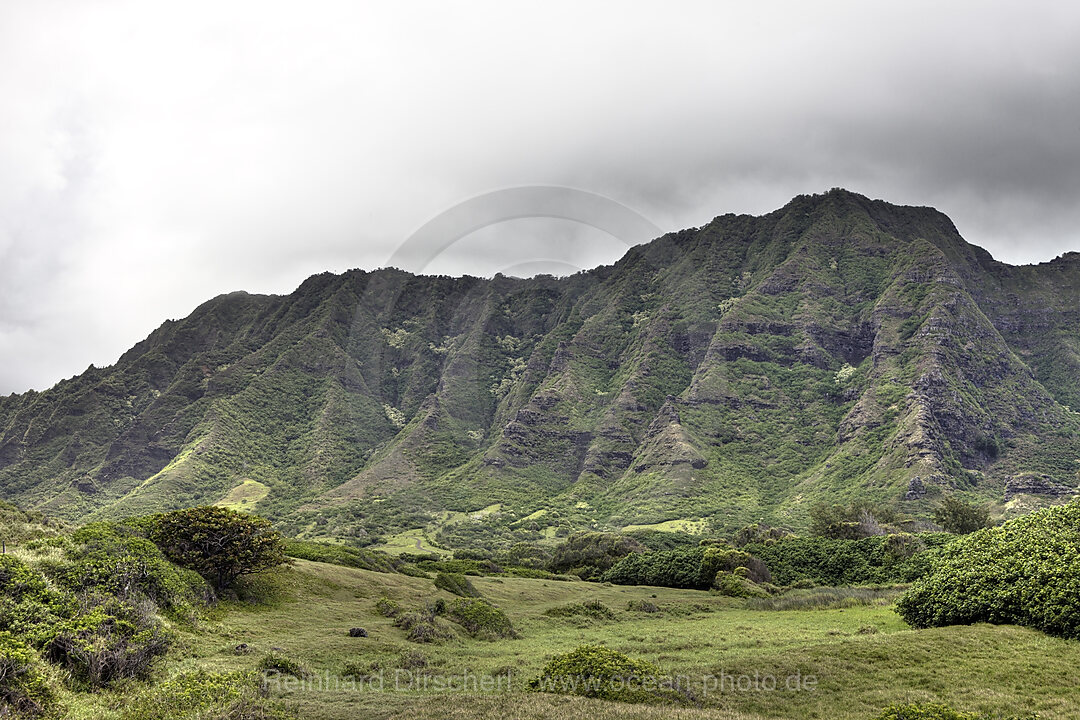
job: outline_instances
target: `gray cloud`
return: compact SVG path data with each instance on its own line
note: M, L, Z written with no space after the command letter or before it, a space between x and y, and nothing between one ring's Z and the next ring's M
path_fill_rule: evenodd
M617 2L569 3L356 3L328 0L299 6L242 0L165 5L124 0L78 3L27 0L0 7L0 392L42 388L93 363L107 364L166 318L183 316L207 297L234 289L285 293L314 271L380 266L424 222L465 199L496 189L525 185L568 185L616 199L666 229L698 225L723 212L766 212L800 193L841 186L896 202L934 206L949 214L965 237L1009 262L1038 262L1080 245L1080 7L1049 0L1019 6L1005 2L811 3ZM443 273L562 272L616 259L624 246L601 232L555 220L519 220L475 232L440 255L428 269Z

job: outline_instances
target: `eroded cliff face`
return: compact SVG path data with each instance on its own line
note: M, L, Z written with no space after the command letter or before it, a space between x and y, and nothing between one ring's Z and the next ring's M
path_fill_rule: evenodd
M501 503L523 514L547 507L588 507L596 523L615 525L692 517L712 518L722 527L762 520L798 525L812 502L869 497L925 513L942 492L962 491L1004 503L1019 495L1060 498L1073 492L1080 450L1080 327L1080 254L1023 269L1004 265L962 240L947 217L931 209L898 207L842 191L800 197L766 217L727 216L633 249L615 265L561 279L416 277L396 270L313 276L289 297L230 295L210 301L183 321L167 323L109 368L93 369L48 391L0 399L0 483L6 497L73 518L141 512L216 501L247 479L268 487L258 510L301 523L332 523L340 533L358 530L383 508L415 513L473 509Z

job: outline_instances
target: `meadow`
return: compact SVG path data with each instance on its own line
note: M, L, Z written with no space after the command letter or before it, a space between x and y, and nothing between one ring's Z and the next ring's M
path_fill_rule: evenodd
M218 672L256 668L269 652L288 657L308 674L306 681L272 672L268 675L270 693L304 719L389 718L713 718L719 720L842 718L869 720L892 703L941 701L963 710L1005 716L1035 711L1045 720L1080 717L1080 678L1074 670L1080 655L1078 643L1020 627L979 625L913 630L894 611L895 588L795 590L769 601L728 598L704 591L512 577L471 577L474 588L509 615L519 638L480 641L462 633L438 643L416 644L375 607L385 597L407 608L456 597L436 588L430 579L294 559L290 566L250 581L258 602L221 602L193 627L177 627L178 640L161 672L165 676L202 669ZM679 706L637 705L530 691L526 686L552 656L585 644L605 646L659 666L665 675L688 677L695 684L691 699ZM124 688L66 697L72 719L120 717ZM597 602L611 610L609 618L559 613L559 609ZM363 627L368 637L349 637L353 627ZM795 689L784 688L796 675Z

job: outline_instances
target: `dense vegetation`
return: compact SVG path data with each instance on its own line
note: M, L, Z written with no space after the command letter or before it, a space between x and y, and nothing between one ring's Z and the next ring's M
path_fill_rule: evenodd
M935 560L930 574L914 584L898 603L898 610L905 620L917 628L983 622L1026 625L1053 634L1074 638L1080 636L1080 503L1074 502L1067 505L1043 510L1009 522L1000 527L983 529L963 537L946 546Z
M4 529L29 540L0 556L0 714L10 712L29 717L58 715L64 710L58 699L63 693L56 679L61 676L68 691L94 691L152 677L159 661L171 648L176 629L191 625L214 597L213 582L222 576L191 555L181 556L191 567L176 565L153 539L161 540L168 551L180 545L199 542L207 528L197 523L184 527L161 515L122 522L89 524L69 533L42 531L53 527L35 515L7 513ZM254 679L223 678L220 686L202 687L203 699L185 701L196 715L209 705L256 704ZM236 552L235 542L220 545L221 559L248 572L269 569L268 554ZM257 519L222 515L214 511L205 515L227 519L232 526L254 529L263 548L277 540ZM150 708L129 712L131 718L158 718ZM163 693L178 692L179 684L162 688ZM209 583L196 570L205 571Z

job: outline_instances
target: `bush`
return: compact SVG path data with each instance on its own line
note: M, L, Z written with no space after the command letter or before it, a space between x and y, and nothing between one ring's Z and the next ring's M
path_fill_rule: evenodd
M69 671L75 679L92 687L101 687L123 679L149 677L153 661L167 652L169 644L168 637L150 614L150 610L117 600L110 600L57 625L45 648L47 658Z
M946 531L955 534L968 534L989 526L989 508L985 505L975 505L969 504L955 497L950 496L945 498L935 510L933 516L934 521Z
M277 650L272 650L260 659L257 668L264 673L275 672L284 675L290 675L300 679L305 679L311 677L311 672L307 665L300 661L290 657Z
M137 527L116 523L97 523L82 527L73 533L65 553L68 564L55 577L66 588L77 593L97 592L106 593L121 600L136 602L147 597L160 607L176 614L189 616L212 596L210 589L198 573L180 568L169 561L155 544L138 534Z
M8 632L0 632L0 716L38 717L50 713L55 705L55 696L45 677L42 663L36 652L16 639Z
M911 582L929 572L931 560L936 550L954 541L956 536L945 533L927 533L919 535L899 534L869 537L857 540L849 540L819 537L787 537L772 543L747 545L742 549L761 559L769 569L775 583L786 586L812 584L828 586L859 585Z
M747 578L731 572L718 572L715 577L713 588L722 595L730 597L747 598L761 598L768 597L768 593Z
M984 529L962 537L947 546L933 564L932 571L908 590L898 601L898 612L913 627L925 627L976 623L1017 624L1072 638L1080 637L1080 503L1074 501L1068 505L1048 508L1006 523L1002 527Z
M250 671L220 673L199 670L181 674L155 684L134 697L120 716L120 720L205 720L215 718L223 720L284 720L293 716L282 709L279 704L268 699L260 675Z
M400 605L395 601L386 597L382 597L375 603L375 610L382 616L390 618L396 617L401 611Z
M396 626L406 631L408 640L420 643L430 643L453 637L453 632L442 624L435 616L434 612L408 612L399 614L394 622Z
M649 614L659 613L660 609L658 605L646 600L633 600L627 602L627 610L633 612L641 612Z
M386 573L395 572L391 559L384 554L373 550L360 549L346 545L289 539L284 541L283 552L287 556L312 561Z
M467 597L479 597L480 594L464 574L439 572L434 579L434 586L458 596Z
M604 581L625 585L642 585L694 589L706 589L711 588L718 573L730 573L738 568L746 568L749 577L764 582L770 580L771 576L765 563L749 553L722 545L705 545L697 547L647 553L634 553L622 559L601 577Z
M552 572L563 573L576 569L580 570L579 575L584 579L600 575L613 566L617 561L633 552L641 552L647 549L633 538L617 533L581 532L572 535L555 549L549 568Z
M811 533L816 536L837 539L853 540L868 537L887 534L890 525L897 522L899 518L895 510L886 506L880 506L868 501L857 501L849 505L837 505L817 504L810 509L811 525Z
M517 634L510 620L503 611L486 600L469 598L460 598L451 603L447 610L447 617L460 625L472 636L490 640L505 638L516 638Z
M150 519L150 537L173 562L197 572L209 581L219 591L229 588L240 576L264 571L285 563L284 542L266 519L216 506L206 506L170 512Z
M609 620L615 618L615 612L598 600L592 600L581 603L574 603L547 609L544 614L555 617L573 617L578 616L591 618L601 620Z
M568 653L557 656L547 663L540 675L529 682L530 689L542 692L579 695L607 700L635 703L643 703L665 701L678 701L683 698L662 678L657 667L645 661L634 660L623 654L602 646L583 645Z

